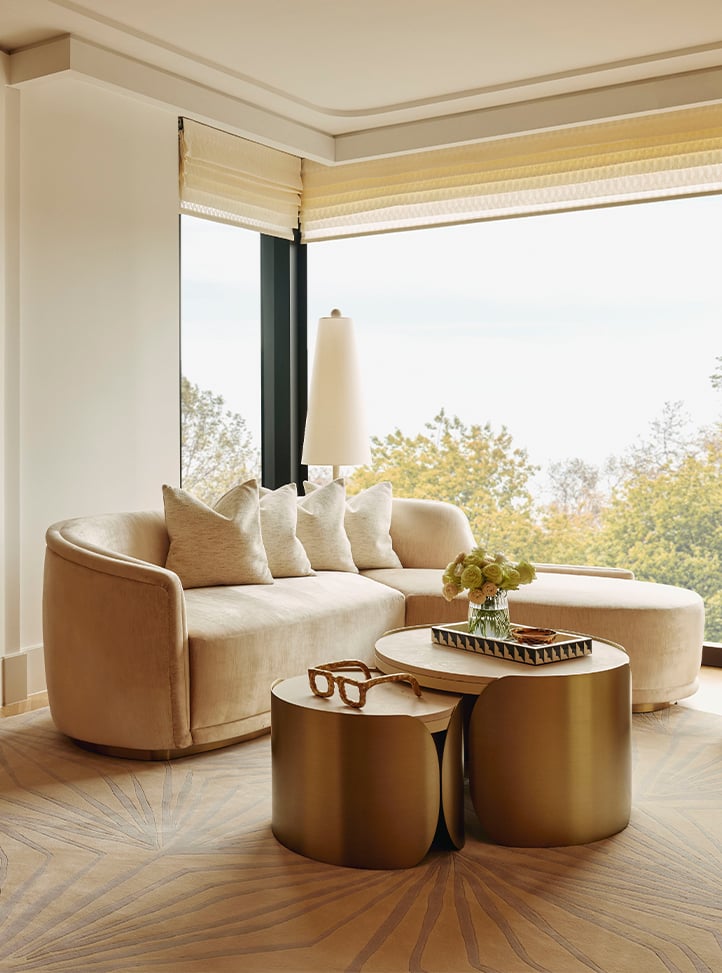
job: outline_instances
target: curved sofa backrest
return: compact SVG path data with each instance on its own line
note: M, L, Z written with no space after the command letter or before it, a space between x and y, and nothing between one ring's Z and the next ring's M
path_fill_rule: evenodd
M468 551L476 545L467 516L459 507L447 502L435 500L403 498L393 498L392 505L391 535L393 547L405 568L445 568L461 551Z
M443 568L461 552L470 550L475 544L468 519L461 509L450 503L434 500L402 498L393 498L391 532L393 547L405 568ZM52 525L47 532L49 536L58 536L69 544L101 554L141 560L163 567L168 553L169 542L163 511L138 511L94 515L68 520Z
M119 555L164 566L169 546L169 542L163 511L137 511L96 515L68 520L58 523L49 528L49 532L55 532L70 544L102 554Z

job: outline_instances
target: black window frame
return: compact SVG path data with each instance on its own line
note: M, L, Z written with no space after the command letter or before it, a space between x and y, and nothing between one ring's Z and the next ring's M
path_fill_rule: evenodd
M307 409L308 361L307 338L307 246L300 242L300 235L297 230L294 239L290 241L262 234L260 238L261 261L261 444L263 485L273 489L294 481L299 488L308 475L308 468L300 462Z

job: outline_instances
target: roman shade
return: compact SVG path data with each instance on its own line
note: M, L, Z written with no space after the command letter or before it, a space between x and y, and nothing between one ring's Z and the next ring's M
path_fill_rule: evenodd
M297 157L184 118L179 129L179 168L181 212L226 223L232 223L270 235L291 240L298 226L301 186L301 161Z
M302 174L301 234L303 242L567 210L722 191L722 104L706 106L479 142L461 146L334 166L304 160Z

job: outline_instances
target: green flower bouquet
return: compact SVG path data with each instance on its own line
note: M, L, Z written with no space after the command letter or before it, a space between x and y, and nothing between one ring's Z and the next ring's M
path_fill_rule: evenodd
M531 583L536 577L535 567L527 560L511 561L502 553L489 554L483 548L477 547L466 553L460 553L453 562L447 565L442 577L442 592L445 599L451 601L464 590L468 589L469 611L469 633L498 638L510 638L510 627L507 594L508 590L516 590L522 585Z

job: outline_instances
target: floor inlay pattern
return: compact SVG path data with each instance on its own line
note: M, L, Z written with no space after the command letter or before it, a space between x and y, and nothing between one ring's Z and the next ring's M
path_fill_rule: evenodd
M13 971L125 971L295 973L338 971L453 973L476 970L486 973L628 973L720 973L722 966L722 717L676 706L633 719L634 793L631 824L619 835L585 846L543 849L503 848L486 843L468 806L466 846L457 854L434 849L417 868L400 871L371 871L334 867L302 858L279 845L271 835L270 741L269 737L163 764L120 760L82 751L56 732L46 708L0 721L0 970Z

